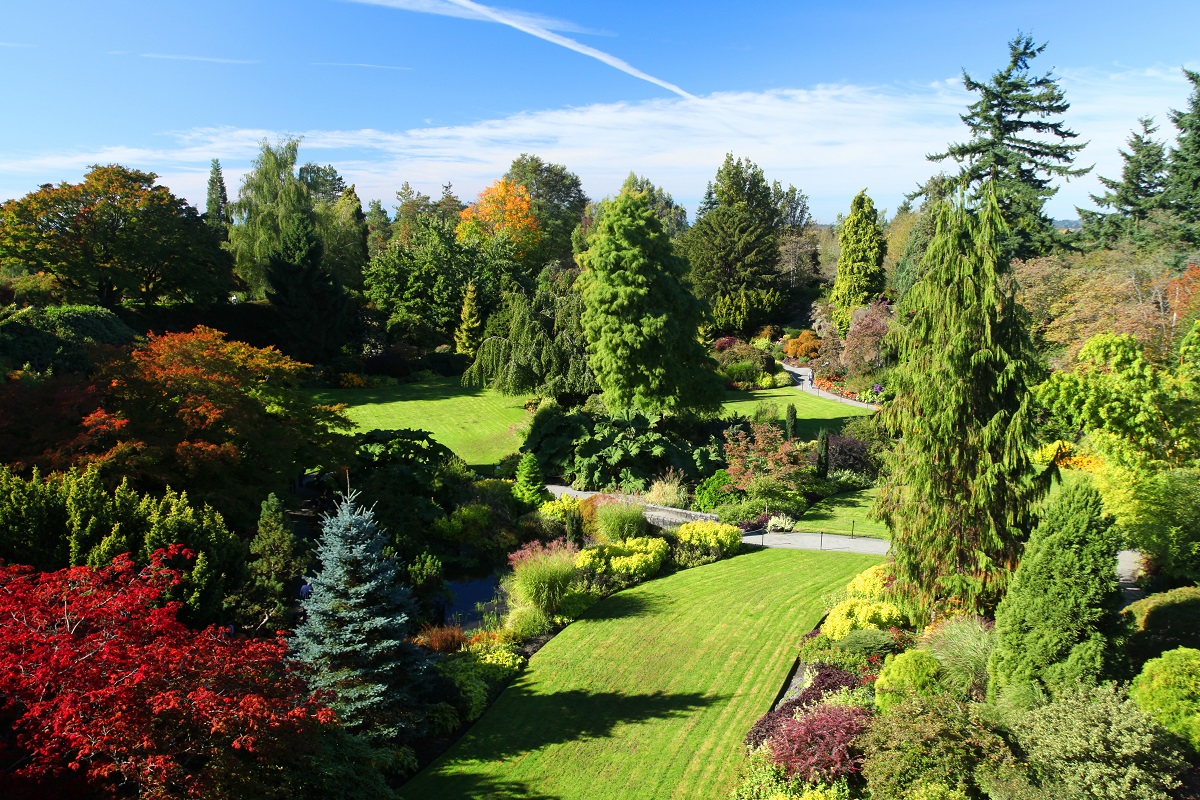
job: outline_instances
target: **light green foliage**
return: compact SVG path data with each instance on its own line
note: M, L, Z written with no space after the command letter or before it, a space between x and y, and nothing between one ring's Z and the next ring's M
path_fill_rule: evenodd
M766 748L762 748L749 754L739 768L737 785L731 795L731 800L795 800L802 797L805 790L803 783L797 778L789 780L783 767L773 762Z
M1178 785L1177 777L1182 771L1184 763L1171 736L1113 684L1092 688L1069 688L1051 703L1027 712L1012 726L1015 736L1048 796L1084 800L1167 800L1169 790Z
M939 782L930 782L928 783L921 783L905 792L902 800L971 800L969 795L962 789L956 786L952 788L945 783Z
M336 199L318 201L314 205L315 222L324 246L321 267L343 287L360 292L363 287L363 269L368 261L368 226L355 187L351 185L342 190Z
M850 213L842 225L839 239L841 247L835 280L830 296L834 321L843 335L849 330L852 311L866 305L883 290L886 276L882 267L886 245L873 202L864 189L853 198Z
M483 323L480 317L474 283L470 282L467 287L462 306L459 325L455 333L455 352L474 358L481 340Z
M438 673L452 682L460 695L459 710L463 720L474 721L482 714L492 696L520 672L524 665L524 659L516 653L513 644L497 641L482 641L439 661L436 668Z
M1131 685L1130 696L1139 707L1166 728L1186 740L1194 751L1200 751L1200 650L1182 647L1166 652L1160 657L1148 661Z
M534 606L548 616L553 616L559 612L561 604L577 575L575 552L565 549L558 549L525 558L516 565L511 579L507 586L511 607Z
M603 544L619 544L629 539L645 535L649 529L649 525L644 516L644 507L638 503L617 502L603 505L596 509L596 539Z
M909 696L930 697L938 692L941 664L937 658L925 650L915 649L892 656L888 656L874 686L876 705L881 712L886 712Z
M939 680L942 685L956 696L964 700L981 701L986 697L989 679L988 668L991 655L994 650L996 637L992 626L982 618L971 616L962 616L942 622L924 632L920 647L933 655L941 665Z
M669 554L670 546L666 540L654 537L640 537L625 540L619 544L605 544L589 547L580 552L576 558L575 565L581 574L584 585L602 591L608 591L628 587L645 581L657 575Z
M707 512L728 501L732 498L741 494L736 489L727 492L726 487L733 487L734 481L724 469L716 471L697 486L693 505L696 510Z
M891 531L898 591L919 615L926 614L938 599L950 599L972 614L992 607L1001 597L1019 556L1022 531L1030 527L1030 510L1045 488L1034 480L1028 455L1035 443L1026 379L1037 375L1038 365L1028 331L1027 316L1018 305L1000 240L1005 228L992 184L983 187L978 203L942 203L937 212L937 232L926 256L927 271L909 293L887 336L900 364L888 379L896 397L880 412L883 426L901 439L885 457L886 477L875 507Z
M815 636L806 638L802 643L798 652L799 660L805 664L827 664L841 668L853 673L864 673L868 667L867 657L856 650L843 648L846 638L836 641L822 633Z
M0 311L0 368L19 369L27 366L36 371L60 373L86 370L90 364L89 350L98 345L127 345L134 339L135 333L111 311L97 306L63 306L33 307Z
M1120 540L1111 520L1104 515L1099 495L1089 484L1079 483L1064 490L1051 505L1031 537L1006 597L996 610L996 646L989 665L990 677L989 696L995 698L1026 683L1055 690L1065 687L1095 683L1105 671L1112 625L1119 602L1115 569Z
M548 633L552 626L552 621L547 614L535 606L527 605L512 609L506 616L504 622L504 631L513 641L520 642L526 641L534 637Z
M545 487L535 454L526 452L522 457L517 470L516 481L513 487L513 495L520 502L527 506L533 507L539 505L546 495Z
M675 530L675 536L680 543L715 552L721 558L726 558L736 554L741 548L741 531L734 526L708 521L694 521L683 524Z
M572 517L577 517L580 513L580 502L579 498L568 494L564 494L555 499L544 502L539 508L539 513L566 526Z
M847 584L846 593L848 597L871 601L879 601L884 599L888 587L891 580L891 574L888 565L880 564L862 572Z
M709 360L697 338L701 307L685 286L686 261L677 256L644 194L622 193L605 216L587 256L588 270L578 279L584 304L582 321L589 347L589 362L610 408L621 410L634 408L649 412L715 408L719 402L719 388Z
M888 601L872 602L855 598L851 598L837 604L830 612L822 628L823 633L836 641L843 638L852 631L864 629L884 629L903 624L905 617L898 607Z
M794 383L791 374L785 371L780 371L773 376L772 383L773 388L780 388L791 387ZM794 405L788 405L794 409Z

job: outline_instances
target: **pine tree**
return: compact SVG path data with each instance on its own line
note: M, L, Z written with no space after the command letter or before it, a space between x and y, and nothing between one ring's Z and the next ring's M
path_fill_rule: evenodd
M827 429L823 428L819 431L817 443L816 458L816 477L822 480L828 478L829 466L829 434Z
M218 233L222 241L227 238L229 224L231 220L228 207L228 201L226 188L219 160L214 158L211 162L210 174L208 179L206 208L204 216L206 223Z
M1128 140L1129 149L1120 151L1124 163L1120 180L1099 177L1099 181L1108 191L1102 195L1090 194L1093 201L1102 208L1111 209L1110 213L1077 209L1083 222L1083 233L1086 238L1097 244L1111 244L1137 235L1140 227L1154 211L1165 207L1165 189L1167 161L1164 144L1151 138L1157 130L1151 118L1140 118L1141 131L1132 133Z
M1193 87L1186 111L1172 110L1169 115L1178 132L1176 146L1170 151L1167 180L1167 195L1171 210L1186 221L1192 223L1200 222L1200 72L1184 69L1185 76Z
M371 200L365 218L368 230L367 244L369 257L373 258L387 247L391 237L391 221L380 200Z
M414 610L410 591L402 585L399 563L383 555L389 539L376 527L372 511L356 507L354 492L340 500L334 513L324 519L316 554L320 567L312 581L312 595L301 604L306 617L296 630L293 644L297 659L312 668L307 675L312 690L327 693L343 725L352 733L366 735L372 742L401 744L428 731L430 720L446 709L428 702L424 685L431 675L431 661L409 640Z
M830 297L833 318L843 336L849 330L852 311L865 305L884 289L886 276L882 266L885 253L885 240L873 202L864 189L853 198L849 215L841 227L839 242L841 249L837 265L837 273Z
M537 506L543 498L545 491L544 481L535 455L531 452L527 452L522 457L518 465L515 483L512 490L515 498L522 503L528 506Z
M985 611L999 601L1019 554L1021 541L1030 524L1030 507L1045 489L1033 476L1028 454L1034 443L1027 381L1037 380L1038 364L1030 338L1027 314L1019 307L1002 243L1006 230L993 185L988 182L973 205L964 198L944 202L935 210L936 232L925 257L924 273L907 295L885 340L899 363L891 378L896 398L881 411L881 421L900 441L887 459L887 477L876 508L890 528L899 589L913 602L916 613L926 615L935 601L944 600L971 612Z
M1080 484L1066 488L1033 531L1007 594L996 610L996 646L989 661L989 698L1028 694L1029 688L1053 690L1097 682L1110 664L1110 623L1120 605L1115 565L1121 540L1111 518L1104 515L1100 494L1088 484Z
M715 408L721 400L714 365L697 339L702 307L684 283L688 264L676 254L645 195L625 192L618 196L599 226L598 236L588 252L589 269L578 278L584 305L581 321L588 341L591 366L609 407L615 410L635 409L653 413L681 410Z
M244 627L271 632L287 627L291 596L288 585L307 570L309 559L297 540L286 518L282 503L272 492L262 504L256 533L249 546L251 558L247 565L248 577L247 585L236 602L239 617Z
M455 342L456 352L474 358L480 344L483 327L483 323L479 315L474 282L469 282L465 293L460 316L460 323L455 333Z
M1009 43L1010 61L1006 68L994 74L989 82L976 81L963 72L964 87L980 97L961 118L973 134L968 142L951 144L944 153L929 155L931 161L951 159L962 165L959 182L972 186L988 180L995 184L1003 216L1009 228L1002 246L1009 257L1028 258L1046 253L1057 241L1057 233L1043 209L1046 201L1058 191L1050 184L1054 179L1081 176L1091 168L1072 168L1075 155L1087 145L1069 143L1078 136L1056 118L1070 108L1053 74L1030 75L1030 62L1045 50L1046 45L1035 46L1031 37L1021 34Z

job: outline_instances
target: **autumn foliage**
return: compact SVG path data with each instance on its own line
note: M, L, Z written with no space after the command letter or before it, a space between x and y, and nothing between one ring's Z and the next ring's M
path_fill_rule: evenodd
M535 250L541 239L541 232L534 214L530 194L524 186L506 179L499 179L480 193L475 203L462 210L456 234L459 241L482 242L503 235L511 242L519 259L523 259Z
M190 552L176 547L156 552L150 565L139 572L126 554L104 568L79 567L39 574L26 567L0 565L0 796L62 796L62 787L86 784L88 795L135 796L143 798L242 796L245 792L269 797L269 787L280 783L280 767L312 750L307 742L321 726L334 722L333 713L306 696L302 682L286 667L284 640L228 639L217 627L192 632L177 620L178 602L160 602L179 575L170 565L190 559Z
M756 423L751 426L751 434L735 429L727 430L724 451L728 464L727 471L738 489L746 489L754 479L762 477L785 483L796 476L803 467L803 452L792 442L785 439L784 433L775 426L768 423Z

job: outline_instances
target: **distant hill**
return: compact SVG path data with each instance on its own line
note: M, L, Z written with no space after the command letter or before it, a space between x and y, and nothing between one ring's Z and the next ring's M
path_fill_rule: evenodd
M1080 220L1076 219L1070 220L1053 219L1052 223L1055 228L1061 230L1078 230L1082 228L1082 224Z

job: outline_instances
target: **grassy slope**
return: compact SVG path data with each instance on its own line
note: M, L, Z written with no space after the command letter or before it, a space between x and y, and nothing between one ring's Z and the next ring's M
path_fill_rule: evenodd
M400 790L407 800L501 797L596 800L607 798L717 798L729 795L742 757L742 737L757 717L766 711L787 674L799 638L820 620L822 595L845 584L854 574L879 561L876 557L786 550L763 550L654 581L608 598L557 636L533 658L527 671L449 752Z
M833 432L839 431L842 420L849 417L865 415L873 412L830 400L814 397L789 386L770 390L741 391L727 391L722 414L736 413L752 418L758 406L763 403L776 405L778 418L782 419L789 403L795 404L797 411L797 437L801 439L815 439L823 426Z
M517 451L523 440L517 430L527 418L523 396L506 396L493 391L460 386L459 378L438 378L428 381L376 389L353 389L322 391L316 396L323 402L347 403L349 417L363 430L416 428L430 431L436 439L473 466L493 464L506 455Z
M869 514L879 489L873 488L864 490L844 493L832 496L812 506L800 519L796 529L802 531L848 534L852 532L856 535L889 540L890 534L886 526L881 522L870 518Z

